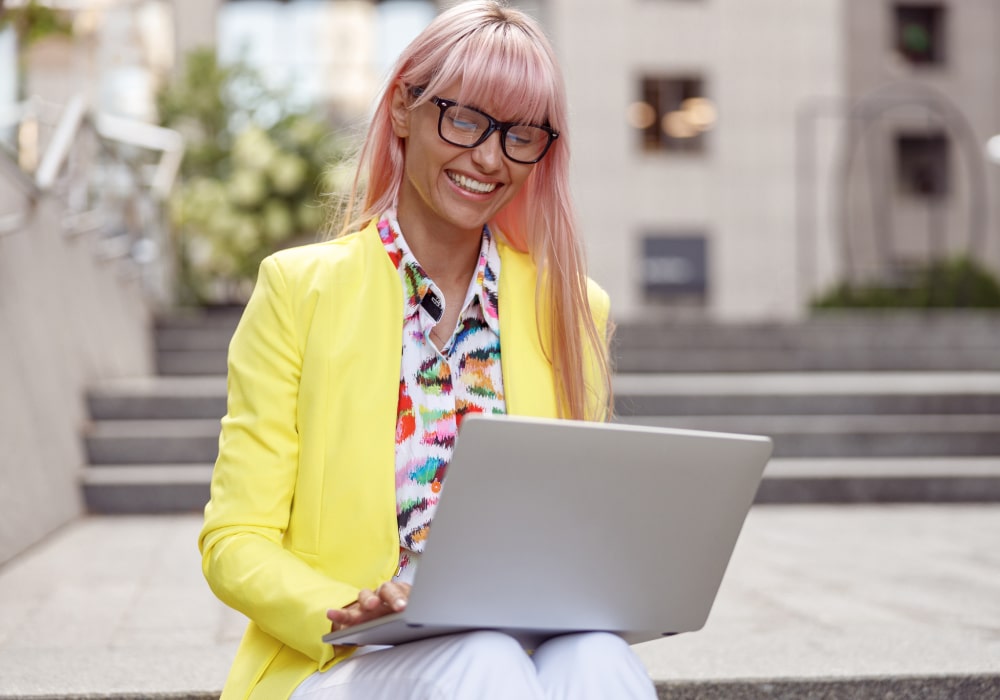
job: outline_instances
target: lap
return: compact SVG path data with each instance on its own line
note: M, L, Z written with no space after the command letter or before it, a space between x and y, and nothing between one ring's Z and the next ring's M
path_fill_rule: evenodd
M304 681L291 696L291 700L443 700L447 698L474 697L484 700L517 697L527 700L549 698L655 698L653 687L643 666L625 642L613 635L602 633L575 634L548 640L530 657L514 639L500 632L476 631L434 638L358 654L322 673L315 673Z

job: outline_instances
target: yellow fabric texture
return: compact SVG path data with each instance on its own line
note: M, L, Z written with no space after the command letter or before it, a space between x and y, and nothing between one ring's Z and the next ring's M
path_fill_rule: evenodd
M402 292L399 276L385 252L374 223L362 231L336 240L282 251L263 261L256 287L229 347L227 415L223 418L217 459L199 541L205 578L218 598L250 619L221 698L285 699L306 676L350 656L351 650L325 645L320 638L330 630L325 611L352 603L361 588L373 588L392 577L398 558L394 461L395 432L401 352ZM509 414L555 418L557 414L553 373L539 340L535 312L536 270L528 256L501 244L499 295L502 368ZM592 282L588 295L599 330L607 327L608 297Z

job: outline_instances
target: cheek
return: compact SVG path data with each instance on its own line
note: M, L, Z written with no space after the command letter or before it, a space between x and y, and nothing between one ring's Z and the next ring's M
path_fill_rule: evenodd
M528 182L533 172L532 166L517 166L517 170L512 171L512 189L514 190L513 194L516 195Z

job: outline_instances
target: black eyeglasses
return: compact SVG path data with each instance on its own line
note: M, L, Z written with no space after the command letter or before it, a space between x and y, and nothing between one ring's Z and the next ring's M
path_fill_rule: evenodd
M438 128L439 136L448 143L459 147L472 148L480 145L495 131L500 131L502 151L507 158L520 164L534 164L541 160L559 134L548 126L498 121L491 116L475 108L460 105L455 101L432 96L428 99L440 109ZM422 96L423 88L415 87L410 90L415 97Z

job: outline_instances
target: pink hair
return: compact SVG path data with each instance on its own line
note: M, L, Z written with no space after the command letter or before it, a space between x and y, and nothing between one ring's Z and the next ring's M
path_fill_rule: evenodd
M569 146L566 97L561 74L549 42L534 22L525 15L494 0L464 2L439 15L401 54L379 101L359 156L359 166L342 220L341 235L356 230L395 205L403 175L404 141L395 135L391 122L392 87L398 83L425 88L423 95L411 104L414 109L443 87L458 81L462 86L457 101L471 105L483 102L475 98L488 95L492 104L507 105L501 119L548 124L559 133L545 157L536 164L519 194L488 225L517 250L528 253L538 268L537 304L539 321L548 320L549 342L543 344L556 371L561 415L579 419L610 414L610 374L606 338L601 337L594 323L588 301L585 257L577 235L569 185ZM600 386L587 387L584 379L588 345L598 365ZM355 214L358 198L363 196L363 204ZM602 404L593 411L594 397Z

